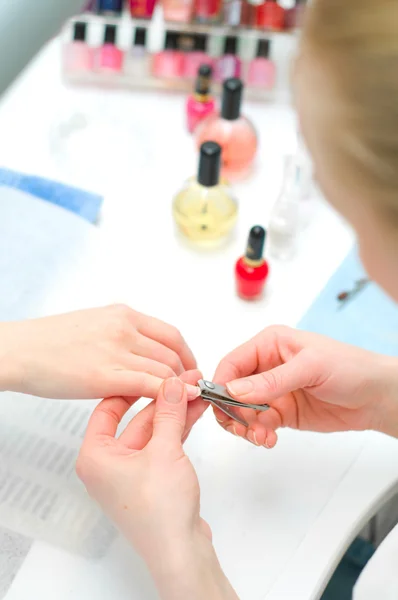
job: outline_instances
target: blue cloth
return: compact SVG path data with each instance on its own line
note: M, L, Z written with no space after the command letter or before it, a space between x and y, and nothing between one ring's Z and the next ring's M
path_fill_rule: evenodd
M95 223L99 215L103 200L100 196L77 188L71 187L61 183L35 176L20 173L3 168L0 168L0 185L17 189L64 208L80 216L90 222Z
M372 282L368 284L350 300L342 303L338 299L339 294L353 290L357 282L367 277L358 255L357 250L353 249L348 255L329 281L298 326L302 329L330 336L335 339L374 351L393 356L398 356L398 307L377 285Z

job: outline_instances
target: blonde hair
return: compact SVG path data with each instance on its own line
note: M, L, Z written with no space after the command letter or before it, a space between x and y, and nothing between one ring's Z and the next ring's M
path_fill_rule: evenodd
M336 172L363 188L364 193L372 197L372 204L386 214L393 217L398 224L398 0L313 0L308 6L304 22L302 42L303 53L308 50L325 72L333 90L331 97L327 99L320 95L319 102L326 101L328 108L325 112L327 120L325 138L330 146L329 151L336 162ZM313 94L321 94L321 90L313 90Z

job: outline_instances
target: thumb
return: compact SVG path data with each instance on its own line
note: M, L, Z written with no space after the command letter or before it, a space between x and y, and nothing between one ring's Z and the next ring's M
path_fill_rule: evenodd
M182 438L186 423L187 411L187 394L185 386L178 378L172 378L165 381L161 388L156 401L156 406L153 427L152 444L161 444L164 449L165 445L181 447Z
M268 371L248 377L234 380L226 384L227 389L232 396L247 403L260 404L269 404L281 397L293 391L311 386L316 384L320 374L314 372L314 366L303 351L296 355L293 359L288 362Z

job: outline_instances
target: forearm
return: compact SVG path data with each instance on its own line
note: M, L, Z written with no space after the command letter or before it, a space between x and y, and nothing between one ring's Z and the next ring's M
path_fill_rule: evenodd
M237 595L221 568L212 543L207 539L198 543L193 543L180 549L179 554L173 553L173 558L170 558L171 553L164 554L161 560L150 568L162 600L204 600L239 600Z

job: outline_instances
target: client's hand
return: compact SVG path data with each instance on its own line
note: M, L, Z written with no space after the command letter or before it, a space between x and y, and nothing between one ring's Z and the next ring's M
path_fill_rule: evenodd
M373 429L398 436L398 359L373 353L335 341L324 336L283 327L269 327L226 356L219 365L214 380L219 383L225 384L233 397L243 402L257 404L269 404L271 408L267 411L260 413L247 409L241 411L250 426L246 428L230 419L220 411L215 409L216 417L225 429L256 444L271 448L276 444L277 438L275 431L281 427L324 432Z
M196 367L195 359L179 332L173 327L158 320L139 313L121 304L28 321L0 323L0 389L21 392L49 398L99 398L116 395L142 396L155 398L164 379Z
M115 437L118 424L131 405L129 398L116 397L104 400L93 413L77 464L77 471L92 496L145 560L156 582L162 598L173 599L236 598L218 564L211 542L211 529L200 516L200 491L196 473L182 446L182 440L205 408L204 400L198 399L187 404L186 388L178 378L172 378L164 383L157 399L155 409L145 410L133 418L119 437ZM186 382L196 383L200 376L199 371L183 375Z

